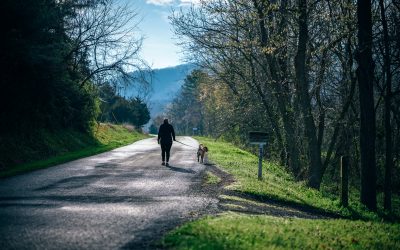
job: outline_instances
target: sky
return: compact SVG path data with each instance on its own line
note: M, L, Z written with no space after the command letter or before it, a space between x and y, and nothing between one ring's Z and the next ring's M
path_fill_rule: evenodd
M136 9L141 19L139 25L140 33L144 36L144 40L141 55L144 60L154 69L178 65L184 63L182 50L176 44L176 39L174 40L173 30L168 17L171 13L172 9L186 8L192 4L197 4L200 0L125 0L131 7Z

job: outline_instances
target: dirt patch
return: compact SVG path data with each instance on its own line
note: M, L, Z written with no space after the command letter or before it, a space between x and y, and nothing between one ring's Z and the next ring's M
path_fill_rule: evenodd
M208 184L204 182L203 183L202 187L202 191L207 194L217 197L222 193L224 192L224 188L235 182L233 176L217 167L215 164L206 164L206 168L204 172L204 173L209 172L220 178L221 181L215 184ZM204 180L204 175L203 178Z

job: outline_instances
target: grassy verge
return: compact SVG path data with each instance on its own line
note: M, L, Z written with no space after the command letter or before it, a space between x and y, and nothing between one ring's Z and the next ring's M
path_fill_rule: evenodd
M43 132L36 136L38 141L28 146L23 145L19 146L16 139L16 145L11 145L9 151L13 158L25 159L26 163L18 164L0 171L0 178L16 175L22 173L44 168L84 157L104 152L122 146L127 145L136 141L146 138L147 136L124 126L108 124L101 124L94 129L93 135L84 134L73 131L64 131L52 134ZM16 151L20 155L13 155Z
M307 219L288 219L266 216L257 216L229 213L214 217L208 217L185 225L167 235L162 242L165 247L176 249L339 249L343 248L358 249L399 249L400 235L400 224L395 221L399 214L399 197L395 196L393 202L394 212L390 215L383 213L381 207L378 213L370 212L361 205L354 194L350 195L349 207L345 208L340 205L338 198L333 195L307 188L304 183L295 182L291 176L280 165L270 162L263 162L263 180L257 180L257 170L258 158L250 153L239 149L229 143L217 142L208 138L196 138L209 148L209 158L220 167L234 176L237 182L228 188L261 200L272 200L289 205L308 208L312 211L318 211L331 213L339 215L346 219L311 220Z
M394 211L392 215L386 215L381 207L377 213L373 213L369 211L359 203L359 198L353 192L350 196L349 207L345 208L340 205L339 198L327 193L322 192L306 187L305 183L295 182L291 176L284 168L273 162L263 162L263 180L257 180L257 172L258 160L257 156L236 147L229 143L216 141L214 139L206 138L196 138L210 149L209 159L234 176L237 181L233 186L228 188L263 199L270 199L298 206L302 206L340 215L348 218L370 220L380 220L384 216L392 216L396 217L400 216L400 200L398 196L393 196L393 205Z
M164 239L164 246L176 249L295 249L400 249L400 228L396 225L384 223L342 220L311 220L292 218L282 218L266 216L260 216L240 215L232 213L227 213L217 217L208 217L185 225L175 231Z

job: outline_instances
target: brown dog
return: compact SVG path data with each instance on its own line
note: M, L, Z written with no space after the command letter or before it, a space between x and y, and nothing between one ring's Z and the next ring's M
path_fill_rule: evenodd
M204 158L207 152L208 152L208 148L202 144L200 144L197 152L197 156L198 162L203 163L204 163Z

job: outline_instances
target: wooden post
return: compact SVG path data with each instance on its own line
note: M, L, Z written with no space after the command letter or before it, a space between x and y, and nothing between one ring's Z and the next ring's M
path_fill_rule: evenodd
M258 172L258 180L262 180L262 166L263 150L263 144L259 144L259 157Z
M341 200L341 204L345 207L349 206L348 205L348 176L349 168L348 166L349 160L348 156L342 156L341 159L341 169L340 173L341 181L341 194L340 196Z

